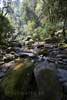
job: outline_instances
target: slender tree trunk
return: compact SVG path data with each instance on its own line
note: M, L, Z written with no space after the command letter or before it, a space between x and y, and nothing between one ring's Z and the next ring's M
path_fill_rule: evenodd
M66 17L64 20L63 32L63 37L65 41L66 38L66 34L65 30L66 22Z

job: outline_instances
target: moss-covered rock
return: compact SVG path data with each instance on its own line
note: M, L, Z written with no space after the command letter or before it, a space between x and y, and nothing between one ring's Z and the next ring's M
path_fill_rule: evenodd
M25 98L25 99L26 100L26 98L29 98L32 90L32 92L33 92L37 90L36 87L36 83L34 77L33 70L34 66L31 62L30 60L26 59L21 59L23 60L18 61L20 60L16 60L15 63L14 67L13 68L2 80L1 84L0 85L2 88L4 92L7 97L11 98L11 100L21 100Z

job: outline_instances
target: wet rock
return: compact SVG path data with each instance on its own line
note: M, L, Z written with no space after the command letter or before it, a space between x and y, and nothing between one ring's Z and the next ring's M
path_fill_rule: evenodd
M39 49L37 52L38 55L48 56L48 50L44 49L46 50L42 49Z
M14 55L16 53L13 51L11 51L10 54Z
M24 43L27 48L29 49L33 48L34 41L33 40L31 37L27 37L27 38Z
M67 94L67 70L63 69L57 69L57 76L59 81L63 87L63 92Z
M44 48L44 44L46 43L42 42L36 42L33 44L33 48L43 49Z
M16 53L19 53L24 51L18 47L16 47L14 48Z
M63 59L63 62L66 63L67 63L67 59Z
M63 51L66 50L66 47L59 47L59 50Z
M34 70L34 73L37 84L39 89L43 94L41 96L46 100L61 100L62 98L62 90L60 85L57 79L56 73L55 64L51 63L48 63L45 59L45 61L40 63L37 65L36 66Z
M38 45L37 48L39 49L43 49L44 47L44 45Z
M0 78L1 78L6 75L5 74L4 72L0 72Z
M14 63L14 61L11 61L11 62L3 64L1 67L4 68L11 68Z
M44 47L48 49L54 49L56 46L56 44L51 43L48 43L44 44Z
M0 55L0 60L4 59L3 58L3 55Z
M15 54L17 53L14 54L15 58L18 58L19 56L19 54Z
M10 53L12 51L12 47L8 47L6 50L6 53Z
M6 54L3 58L4 62L8 62L14 60L15 58L15 56L11 54Z
M67 55L67 49L65 48L66 49L61 49L59 48L60 53L66 55Z
M63 58L63 59L67 58L67 55L61 54L59 54L55 57L58 58Z
M49 58L48 61L49 62L55 63L55 59L53 58Z
M7 68L2 68L2 70L1 70L3 73L7 72Z
M63 85L63 90L66 97L66 99L64 100L67 100L67 82L64 82Z
M24 58L29 58L36 59L37 57L33 52L29 51L24 51L19 53L18 52L19 57Z
M57 51L53 50L52 52L49 52L49 56L53 57L57 57L55 56L59 54L59 51L55 50Z
M2 66L1 64L0 71L0 78L1 78L6 75L6 74L8 71L9 70L14 66L12 66L14 62L15 61L11 61L11 62L3 64Z
M63 82L67 82L67 70L63 69L57 69L57 76L58 76L60 81Z
M60 64L65 64L63 65L67 64L62 61L56 61Z

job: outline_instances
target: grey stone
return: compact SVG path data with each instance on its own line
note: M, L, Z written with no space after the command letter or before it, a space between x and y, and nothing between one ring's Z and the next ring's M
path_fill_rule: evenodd
M47 63L49 62L46 60L45 61L40 63L37 65L36 66L34 70L34 73L37 84L39 89L43 94L41 95L44 99L45 100L61 100L62 96L62 91L61 86L60 86L58 81L57 78L56 73L55 64L51 63Z
M58 76L60 81L65 82L63 81L67 82L67 70L63 69L57 69L57 76Z

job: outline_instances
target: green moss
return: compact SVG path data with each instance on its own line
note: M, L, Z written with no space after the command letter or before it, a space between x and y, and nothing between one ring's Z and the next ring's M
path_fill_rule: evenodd
M67 44L65 43L59 43L59 47L67 47Z
M4 91L6 96L9 97L13 98L11 99L14 100L23 100L21 99L25 97L23 96L28 94L26 94L28 89L28 93L31 87L30 83L32 79L33 75L33 71L34 65L30 62L32 61L26 60L22 61L25 63L23 64L22 65L22 66L17 69L13 68L15 69L13 69L2 79L1 86ZM34 87L34 84L33 85Z

